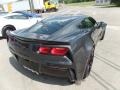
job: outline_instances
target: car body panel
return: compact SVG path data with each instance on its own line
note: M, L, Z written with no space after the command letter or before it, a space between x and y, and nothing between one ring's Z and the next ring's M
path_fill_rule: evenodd
M86 66L89 59L92 51L94 50L97 43L101 38L102 37L101 33L105 32L105 29L101 29L102 27L106 28L106 24L104 23L103 22L100 28L93 27L84 29L78 27L78 24L86 18L88 18L89 17L83 15L81 16L76 18L72 21L70 22L62 28L54 33L49 35L43 34L25 32L23 32L28 30L15 31L13 32L8 32L8 44L10 51L17 57L15 58L21 57L26 60L29 60L33 62L39 63L39 68L45 68L40 66L42 65L49 66L53 68L56 67L60 69L66 69L67 71L69 70L73 70L75 73L76 80L81 81L83 78ZM67 54L63 56L45 55L43 55L38 53L38 48L36 48L37 46L40 47L44 46L45 47L61 47L68 48L69 50ZM44 73L44 71L42 72L43 73ZM52 73L54 73L53 71ZM100 29L102 30L99 30ZM22 44L23 43L25 44ZM41 72L40 70L39 71Z

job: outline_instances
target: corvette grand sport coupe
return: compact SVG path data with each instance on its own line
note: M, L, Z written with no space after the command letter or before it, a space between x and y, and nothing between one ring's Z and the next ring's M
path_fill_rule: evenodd
M15 12L7 14L0 16L0 37L6 37L6 31L8 30L12 31L15 30L19 30L25 28L27 28L35 24L39 21L41 21L41 15L35 14L36 13L32 13L28 12L30 13L23 11L18 11L16 12Z
M59 16L55 16L48 18L47 18L27 29L15 31L7 32L8 37L7 38L8 45L11 52L15 57L20 64L25 68L32 71L33 72L41 74L45 74L54 76L63 77L67 79L72 83L80 81L86 78L89 74L91 70L92 65L94 56L94 52L96 45L99 40L103 40L104 37L107 24L103 22L97 22L91 17L84 15L66 15L61 16L57 15Z

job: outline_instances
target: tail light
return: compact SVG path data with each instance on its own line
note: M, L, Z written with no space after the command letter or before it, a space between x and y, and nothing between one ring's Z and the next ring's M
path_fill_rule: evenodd
M69 50L68 48L62 47L58 47L60 48L56 47L52 48L53 47L40 47L39 49L39 53L42 54L48 54L55 55L62 56L66 55Z
M68 53L68 48L52 48L51 53L53 55L62 55L60 56L66 55L67 51Z
M39 49L39 53L44 54L49 54L51 49L52 48L46 47L40 47Z

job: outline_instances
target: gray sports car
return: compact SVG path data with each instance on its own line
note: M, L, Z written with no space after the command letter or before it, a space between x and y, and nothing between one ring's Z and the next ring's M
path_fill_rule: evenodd
M8 37L7 38L9 48L11 52L16 58L18 62L24 66L24 67L33 72L41 74L45 74L54 76L65 77L72 83L77 82L75 81L80 81L86 78L90 73L93 61L94 56L94 52L96 45L99 40L103 40L104 37L107 24L103 22L96 22L92 17L84 15L67 15L63 16L57 15L59 16L54 16L47 18L27 29L23 30L19 30L15 31L7 32Z

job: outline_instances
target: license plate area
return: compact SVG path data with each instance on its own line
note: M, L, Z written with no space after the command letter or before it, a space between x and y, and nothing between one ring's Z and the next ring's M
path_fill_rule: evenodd
M19 57L18 60L19 63L23 65L23 67L33 72L38 74L39 70L39 64L31 61L29 60L23 59Z

